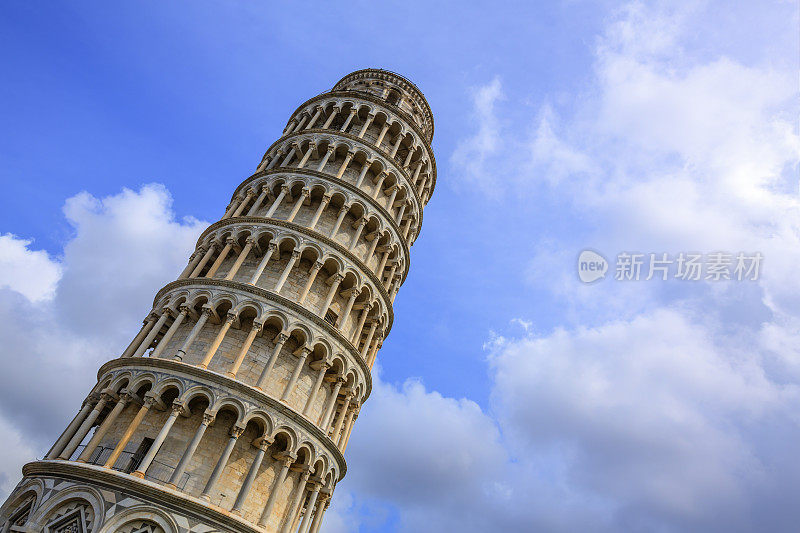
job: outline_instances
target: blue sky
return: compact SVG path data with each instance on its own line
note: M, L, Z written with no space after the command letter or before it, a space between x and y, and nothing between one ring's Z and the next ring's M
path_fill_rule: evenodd
M788 530L800 517L789 496L800 488L800 468L789 444L800 437L797 415L800 375L798 253L797 8L791 1L732 6L723 2L572 2L277 4L195 2L55 5L14 3L0 7L0 51L7 79L0 87L0 169L5 193L0 202L0 337L5 339L4 361L15 366L0 382L0 426L18 442L0 466L5 491L17 481L20 464L47 448L90 386L95 367L127 343L159 287L179 273L200 230L221 216L235 186L250 175L297 105L330 87L347 72L373 66L400 72L421 87L434 111L438 182L412 253L411 274L396 299L394 327L379 356L379 383L358 420L348 452L350 472L338 489L325 531L707 531ZM588 246L613 259L618 252L761 251L766 258L759 282L603 282L585 287L575 276L575 257ZM24 401L31 376L44 393Z

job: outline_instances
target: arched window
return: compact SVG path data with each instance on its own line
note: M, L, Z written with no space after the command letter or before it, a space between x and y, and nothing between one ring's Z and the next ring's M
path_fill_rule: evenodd
M22 532L28 529L24 527L28 521L36 498L29 498L20 505L18 507L11 516L8 522L8 527L3 529L3 531L14 532Z
M51 515L44 529L44 533L91 533L94 519L94 511L87 501L75 499L68 502L61 506Z

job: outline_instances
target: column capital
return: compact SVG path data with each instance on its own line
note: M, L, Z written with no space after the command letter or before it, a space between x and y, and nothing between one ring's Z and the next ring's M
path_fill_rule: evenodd
M310 189L307 187L303 187L301 191L301 195L306 198L308 198L310 195Z
M256 244L257 243L257 239L255 237L251 236L250 236L246 238L245 241L246 244L250 244L252 246Z
M234 312L230 311L226 314L226 317L225 322L232 324L235 322L238 317L238 314Z
M96 404L101 398L101 394L99 393L91 393L91 394L87 396L84 400L81 405L82 407L88 404L91 405Z
M211 413L207 411L203 413L203 417L202 424L206 425L207 426L212 425L215 420L215 413Z
M292 259L296 259L301 255L301 251L297 249L294 249L291 254Z
M311 268L312 271L319 271L324 265L323 263L319 261L315 261Z
M231 430L229 434L231 438L232 437L238 439L244 433L245 429L246 428L241 426L235 425Z
M288 195L289 193L290 195L290 190L289 186L284 184L285 185L281 185L281 191Z
M251 188L247 190L245 194L245 197L250 197L255 196L256 192L254 188Z
M187 417L191 414L186 405L176 399L172 404L171 408L171 412L177 416L179 415L182 416Z
M237 244L237 240L235 238L231 237L227 237L225 240L225 244L228 244L232 246Z
M105 390L101 392L101 400L103 400L107 403L111 403L117 401L120 397L118 394L112 391L108 390Z
M289 336L285 333L284 332L280 332L272 341L276 344L284 343L288 340Z
M324 195L323 193L322 199L321 201L327 204L331 199L332 197L330 193L325 193Z
M289 452L280 452L273 455L273 458L281 462L283 466L290 466L297 458L296 454Z

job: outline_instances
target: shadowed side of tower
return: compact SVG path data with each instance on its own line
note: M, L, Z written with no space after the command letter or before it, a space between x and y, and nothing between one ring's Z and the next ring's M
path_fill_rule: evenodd
M410 249L421 228L423 210L435 187L436 171L432 150L433 116L421 91L405 78L383 69L364 69L345 76L333 89L304 103L292 115L280 139L268 149L255 173L238 186L221 219L203 231L183 273L158 292L139 333L123 353L100 368L96 385L44 459L24 465L24 477L0 509L1 530L57 533L318 532L336 485L346 473L344 453L360 409L372 388L371 368L393 322L393 301L409 270Z

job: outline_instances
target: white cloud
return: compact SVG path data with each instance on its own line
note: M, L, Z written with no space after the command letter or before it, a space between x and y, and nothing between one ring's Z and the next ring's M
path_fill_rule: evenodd
M504 98L500 77L495 77L492 81L485 85L473 89L472 99L473 103L473 122L476 126L475 134L459 142L451 157L451 162L458 171L462 179L470 186L476 186L486 193L492 195L496 193L496 169L490 169L486 167L486 162L502 148L501 144L503 140L501 124L495 110L497 102Z
M33 302L38 302L51 299L55 292L56 286L61 276L61 270L59 264L51 259L46 251L35 251L28 248L33 241L21 239L11 234L0 235L0 288L9 288L23 295Z
M124 190L119 194L99 199L85 192L68 199L64 211L75 233L65 245L61 260L54 262L44 252L29 250L30 242L7 235L0 237L4 266L10 288L0 289L0 336L3 340L3 371L0 380L0 420L20 429L27 442L25 449L6 450L14 457L29 456L29 450L44 451L78 409L83 397L93 384L93 378L99 365L119 354L137 331L139 324L151 307L155 290L175 277L185 263L204 224L196 220L174 221L169 193L160 185L146 185L138 191ZM18 479L17 464L0 463L0 478Z

